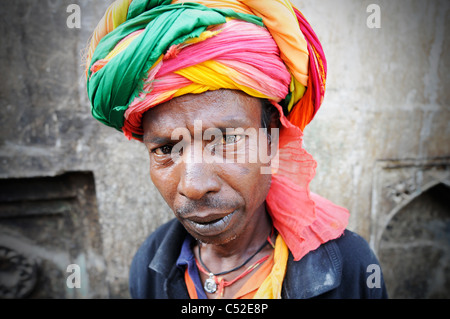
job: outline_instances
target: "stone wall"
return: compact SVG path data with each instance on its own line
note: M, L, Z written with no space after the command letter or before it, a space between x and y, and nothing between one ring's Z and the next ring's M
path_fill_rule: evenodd
M440 192L448 196L430 197L427 192L435 187L449 189L450 183L450 119L449 68L450 64L449 3L444 1L404 1L329 1L314 5L304 2L299 6L316 29L328 54L329 70L327 95L322 108L313 122L305 131L306 146L318 162L318 170L311 189L348 208L351 212L350 227L366 237L378 255L384 269L389 294L393 297L450 297L450 279L446 274L450 265L450 204L448 192ZM371 13L363 14L371 3L377 3L381 10L381 28L368 28L365 21ZM427 236L407 229L429 229L433 226ZM434 199L437 208L431 204L430 198Z
M384 231L388 226L407 227L395 219L396 212L435 185L449 187L450 135L449 53L450 49L449 1L426 1L414 0L386 1L328 0L318 1L293 1L309 20L321 40L327 55L329 71L325 103L305 132L306 149L318 160L318 171L310 189L351 210L350 228L364 236L378 253L381 243L397 237ZM160 224L172 218L172 214L149 179L148 160L144 146L137 142L129 142L119 133L98 123L91 117L89 103L86 97L81 56L90 34L111 1L75 0L7 0L0 3L0 114L0 177L6 184L9 179L20 179L24 182L43 177L60 178L66 172L92 172L95 189L95 217L88 221L99 227L86 226L97 241L86 246L95 246L92 261L84 266L96 285L90 285L91 292L79 295L61 293L64 298L97 297L128 297L128 268L135 251L144 238ZM0 234L18 235L23 216L11 215L5 207L11 204L6 197L0 212ZM67 28L67 6L78 3L81 10L81 28ZM381 10L381 28L369 28L367 7L372 3L378 4ZM38 240L30 235L25 241L37 251L43 242L52 245L58 240L51 234ZM63 265L59 265L54 285L66 286ZM402 266L388 258L382 261L386 273L394 273L391 269ZM68 254L67 262L75 263L83 252L81 247L78 253ZM448 225L448 214L435 214L444 225ZM37 256L29 249L22 253L33 259L49 257ZM62 226L60 230L62 235L71 230ZM11 245L2 237L1 246ZM444 258L444 269L448 264Z

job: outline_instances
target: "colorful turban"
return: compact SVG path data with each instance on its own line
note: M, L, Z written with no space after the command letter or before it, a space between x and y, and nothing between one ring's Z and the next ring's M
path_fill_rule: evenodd
M302 131L317 113L324 97L327 68L325 57L319 40L302 14L287 0L200 0L196 1L144 0L118 0L111 5L93 33L87 55L87 89L94 117L101 122L123 132L127 137L143 140L142 116L150 108L181 95L219 89L241 90L251 96L269 100L280 112L281 122L279 146L279 168L272 176L272 183L266 202L275 227L297 261L326 241L339 237L343 232L348 222L348 211L309 191L309 184L315 174L316 162L302 147Z

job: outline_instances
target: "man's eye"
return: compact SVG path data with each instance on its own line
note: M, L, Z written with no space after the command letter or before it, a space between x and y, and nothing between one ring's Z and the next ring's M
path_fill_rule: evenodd
M239 135L226 135L222 137L222 143L225 144L230 144L237 143L242 137Z
M169 145L164 145L164 146L154 149L155 150L151 151L157 155L167 155L171 153L173 146Z

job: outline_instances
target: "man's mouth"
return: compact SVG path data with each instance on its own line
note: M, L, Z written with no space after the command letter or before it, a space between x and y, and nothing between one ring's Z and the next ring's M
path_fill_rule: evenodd
M187 217L185 218L189 223L199 234L207 236L215 235L221 232L226 229L236 211L232 211L231 213L219 214L200 214L193 216Z
M230 213L227 213L223 214L198 214L194 216L185 218L193 222L200 224L210 224L218 221L224 218L229 215L230 215Z

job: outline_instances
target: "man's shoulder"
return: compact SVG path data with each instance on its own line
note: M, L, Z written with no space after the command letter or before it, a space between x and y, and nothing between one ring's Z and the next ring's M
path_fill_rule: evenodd
M341 255L342 265L342 274L340 287L341 291L346 291L349 298L387 298L387 294L382 273L380 264L377 257L372 249L364 238L358 234L347 229L342 236L333 241L337 246Z
M133 298L147 298L150 296L156 296L157 292L152 291L161 286L158 275L166 276L170 270L169 266L174 264L178 256L181 245L186 235L183 226L175 219L173 219L158 227L153 233L148 236L140 246L134 256L130 267L129 278L130 293ZM150 287L152 282L155 287Z
M346 229L340 237L330 242L334 242L338 247L342 256L343 261L351 262L357 264L364 264L375 261L376 257L373 251L370 247L368 243L363 237L356 233Z
M386 297L386 293L379 263L373 251L365 239L359 235L346 229L343 234L338 238L323 244L320 247L304 256L300 261L294 262L291 257L288 265L286 290L287 296L294 298L379 298ZM368 286L367 283L374 268L379 271L380 277L380 289L371 289L376 287Z

